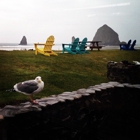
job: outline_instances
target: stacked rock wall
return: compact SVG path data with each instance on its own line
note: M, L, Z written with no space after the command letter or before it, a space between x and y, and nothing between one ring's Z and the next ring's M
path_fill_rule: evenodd
M120 62L109 61L107 65L107 75L108 79L112 81L116 81L122 83L134 83L132 84L140 83L140 65L137 65L133 63L129 63L128 61L124 61Z
M35 100L38 101L38 104L31 104L30 102L22 103L18 106L14 106L8 105L1 109L0 112L1 119L0 122L0 140L41 140L45 139L50 140L82 140L89 139L87 140L95 139L93 140L125 139L134 140L140 138L139 134L140 120L140 104L139 100L140 94L140 84L133 84L114 82L109 82L107 83L103 83L99 85L90 86L89 88L78 89L77 91L69 92L65 92L61 94Z

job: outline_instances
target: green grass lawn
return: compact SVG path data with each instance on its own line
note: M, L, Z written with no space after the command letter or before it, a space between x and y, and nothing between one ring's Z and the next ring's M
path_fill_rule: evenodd
M66 54L59 53L58 56L52 56L48 57L41 54L35 55L33 51L0 51L0 106L8 104L13 104L29 100L29 97L23 94L15 92L7 92L6 90L13 88L13 85L19 82L31 79L33 79L37 76L41 76L43 81L44 81L45 85L44 89L38 94L34 95L34 99L45 97L56 94L60 94L66 91L72 91L77 90L81 88L87 88L93 85L108 82L107 75L106 77L107 71L107 65L108 61L114 61L119 62L123 60L126 60L132 63L133 60L140 61L140 50L136 51L110 50L103 50L99 51L95 50L87 54L81 54L73 55L65 53Z

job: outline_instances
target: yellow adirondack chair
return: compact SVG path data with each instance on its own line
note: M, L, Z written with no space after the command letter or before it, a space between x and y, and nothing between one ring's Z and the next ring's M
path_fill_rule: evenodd
M52 55L57 56L58 54L53 51L52 50L52 46L56 44L54 44L54 38L55 40L54 35L53 37L52 35L48 37L46 41L46 43L36 43L34 44L35 50L35 54L36 56L38 52L46 56L48 56Z

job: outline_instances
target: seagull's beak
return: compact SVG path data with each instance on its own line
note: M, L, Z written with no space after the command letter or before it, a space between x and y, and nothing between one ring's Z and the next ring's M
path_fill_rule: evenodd
M38 80L38 83L41 83L42 81L43 80Z

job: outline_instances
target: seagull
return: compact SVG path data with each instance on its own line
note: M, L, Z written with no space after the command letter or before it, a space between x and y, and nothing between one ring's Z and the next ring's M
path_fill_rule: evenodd
M42 91L44 87L44 83L41 78L42 77L38 76L33 80L29 80L22 82L17 83L13 86L15 91L21 93L26 94L24 95L29 95L30 97L30 101L33 103L38 103L34 100L33 99L33 94L34 94L38 93Z
M136 61L132 61L137 65L140 65L140 62Z

